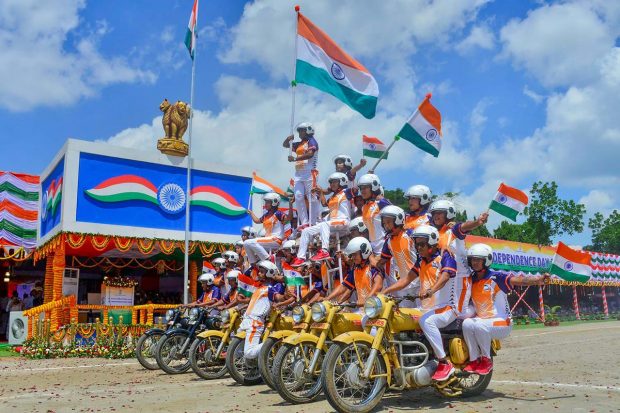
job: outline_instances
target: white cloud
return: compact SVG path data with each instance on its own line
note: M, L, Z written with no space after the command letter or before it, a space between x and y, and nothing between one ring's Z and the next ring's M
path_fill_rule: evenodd
M28 0L4 0L0 9L0 77L5 80L0 83L0 106L11 111L24 111L39 106L69 105L76 102L81 98L95 95L103 87L118 83L153 82L156 76L152 73L134 67L122 56L103 56L98 49L98 40L110 30L106 21L97 21L90 33L81 36L75 33L80 25L79 13L85 6L84 0L74 0L59 2ZM75 34L76 40L73 51L68 48L66 44L69 34Z
M531 89L526 85L523 90L523 94L525 95L531 99L536 103L538 104L543 102L545 98L545 96L540 94L536 92Z
M457 44L456 49L459 54L465 55L472 52L478 48L486 50L492 50L495 45L495 35L488 26L481 25L483 26L474 26L467 37Z
M580 198L578 202L584 204L586 207L587 212L589 216L595 215L593 213L599 212L603 213L606 217L614 208L617 209L617 200L614 199L609 192L598 190L592 190L587 194Z
M501 29L500 36L503 46L503 56L510 58L518 67L522 67L531 73L544 85L550 87L576 85L584 85L596 79L597 73L592 67L596 66L614 44L617 33L607 25L600 14L587 2L574 2L542 6L530 12L524 20L514 19Z
M472 110L469 121L470 125L470 144L473 148L477 148L479 146L482 134L485 126L488 120L488 117L485 112L491 102L488 98L485 98L480 100Z

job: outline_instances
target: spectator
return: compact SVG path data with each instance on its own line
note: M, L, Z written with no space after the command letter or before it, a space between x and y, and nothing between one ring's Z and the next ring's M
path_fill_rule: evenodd
M33 302L32 306L35 307L39 306L43 304L43 297L42 290L40 289L34 289L30 292L33 298Z
M24 293L22 300L23 300L23 308L25 309L29 309L33 307L33 298L32 294Z
M22 311L23 309L23 304L18 295L17 291L14 291L11 299L8 303L6 307L6 312L9 313L12 311ZM6 331L6 337L10 336L9 335L9 327L10 327L7 322Z

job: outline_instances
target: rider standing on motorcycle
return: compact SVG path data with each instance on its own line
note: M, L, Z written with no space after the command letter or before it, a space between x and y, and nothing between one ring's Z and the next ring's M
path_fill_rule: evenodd
M281 212L278 208L281 198L279 194L271 192L264 195L263 199L266 211L259 219L251 210L247 211L250 216L255 223L262 223L265 234L261 237L246 240L244 243L244 248L251 266L260 260L266 260L270 255L268 251L276 251L280 246L284 237L284 225L289 219L288 215Z
M371 257L371 263L376 264L382 251L385 238L385 234L381 223L380 212L383 208L391 203L381 196L381 184L379 178L373 174L365 174L360 177L358 181L358 187L364 200L364 204L362 207L362 215L363 222L369 233L369 238L375 257Z
M463 371L480 375L487 375L492 371L493 365L490 354L492 339L503 339L510 335L512 328L512 324L510 308L506 295L516 286L543 285L549 280L549 273L536 276L518 276L497 272L490 269L493 257L492 248L485 244L479 243L471 246L467 253L467 258L472 271L473 282L471 299L476 311L476 317L463 320L463 333L468 349L470 361Z
M215 278L213 274L209 273L204 273L197 279L201 284L203 292L199 299L194 302L188 304L187 307L204 307L209 306L213 304L218 301L221 297L221 291L219 287L215 285Z
M257 263L258 274L257 272L258 281L264 284L255 290L250 299L249 304L244 314L239 330L246 331L245 345L244 350L246 359L251 359L256 360L262 346L261 337L265 327L265 322L272 308L272 304L285 300L285 286L281 283L275 281L278 274L278 270L276 265L270 261L266 260L262 260Z

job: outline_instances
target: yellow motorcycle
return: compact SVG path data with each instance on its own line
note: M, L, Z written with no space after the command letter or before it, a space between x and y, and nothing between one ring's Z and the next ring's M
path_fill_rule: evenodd
M244 385L253 385L262 382L262 377L258 368L258 360L245 359L244 350L246 331L237 330L229 345L226 357L226 368L233 379L238 383ZM272 331L291 330L293 325L293 321L292 317L283 315L283 309L273 309L269 315L263 332L261 336L261 343L270 335Z
M283 399L291 403L297 404L310 402L320 395L321 389L321 368L324 357L331 342L336 336L349 331L362 331L362 315L358 313L351 313L341 312L343 308L350 307L355 308L356 304L334 304L328 301L323 301L312 306L312 322L309 332L302 332L290 336L284 339L274 360L273 373L277 390ZM301 318L305 314L298 314L297 318Z
M225 360L231 337L239 327L244 309L232 308L221 312L221 328L218 330L207 330L197 335L196 339L192 344L189 350L189 359L192 370L199 376L205 379L217 379L223 377L227 371Z
M462 372L468 358L468 352L461 331L450 326L442 330L447 355L457 369L457 373L444 382L433 382L432 377L437 367L437 361L433 358L432 348L422 333L418 321L422 314L419 309L398 308L398 303L405 299L413 300L418 297L395 298L381 295L367 299L364 310L368 319L363 331L353 331L342 334L336 337L325 358L323 366L323 387L328 401L338 412L369 412L377 406L387 388L397 391L432 386L441 394L448 397L468 396L477 395L486 389L491 379L491 374L484 376ZM492 347L494 352L499 349L497 340Z
M272 331L270 335L265 339L258 358L258 366L260 374L266 384L272 389L276 389L272 371L275 356L281 346L282 340L294 334L308 331L311 320L311 314L310 307L306 304L293 307L292 314L292 318L293 322L292 329L280 330ZM287 310L291 308L288 306Z

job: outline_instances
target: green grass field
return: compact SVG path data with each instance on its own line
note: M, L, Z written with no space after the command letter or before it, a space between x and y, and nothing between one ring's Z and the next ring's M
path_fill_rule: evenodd
M0 357L14 357L19 356L19 354L13 350L13 347L8 345L9 344L0 344Z
M560 322L560 325L555 327L547 327L543 325L545 324L539 323L533 323L533 322L528 325L513 325L513 329L517 330L522 329L548 328L557 328L565 326L577 325L587 323L601 323L619 321L615 319L599 320L567 321Z

